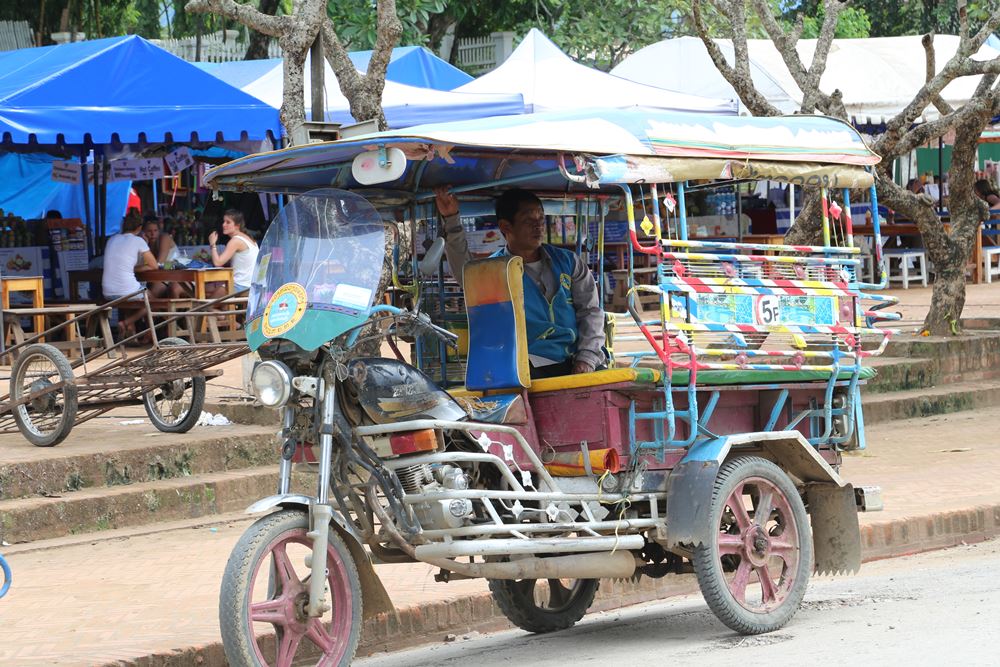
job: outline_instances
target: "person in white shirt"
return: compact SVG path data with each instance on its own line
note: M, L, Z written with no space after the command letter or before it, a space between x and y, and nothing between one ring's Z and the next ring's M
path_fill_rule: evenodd
M213 230L208 237L212 261L214 266L222 267L232 260L234 291L238 292L249 289L259 249L256 243L245 230L245 222L243 214L239 210L231 209L224 212L222 227L222 232L230 238L223 251L220 255L216 246L219 234ZM214 293L213 298L224 296L224 288L220 288L219 293Z
M131 294L143 288L143 284L137 280L136 273L150 269L158 269L158 264L145 239L138 235L143 225L140 218L127 215L122 224L121 232L109 239L105 247L102 289L105 299L112 300ZM138 308L127 317L118 321L119 334L124 337L133 335L135 322L146 314L145 308ZM141 295L136 295L135 299L142 299Z

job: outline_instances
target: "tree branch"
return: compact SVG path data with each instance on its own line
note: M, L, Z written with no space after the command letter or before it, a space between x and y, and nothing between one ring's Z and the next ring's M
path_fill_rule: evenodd
M928 33L923 36L921 42L925 50L925 60L926 66L925 83L930 81L936 73L936 56L933 41L933 33ZM931 100L942 116L952 113L955 110L938 94L931 96Z
M190 0L185 6L185 11L191 13L213 13L237 21L261 33L280 39L289 27L292 19L288 16L276 16L259 12L253 5L237 3L233 0Z
M771 104L757 89L752 80L749 63L745 25L745 16L742 0L731 0L724 9L718 2L714 3L718 10L729 19L732 27L734 56L734 67L730 67L717 43L710 36L701 14L702 0L695 0L692 4L693 17L696 30L717 69L730 84L751 113L756 116L772 116L781 115L781 111Z

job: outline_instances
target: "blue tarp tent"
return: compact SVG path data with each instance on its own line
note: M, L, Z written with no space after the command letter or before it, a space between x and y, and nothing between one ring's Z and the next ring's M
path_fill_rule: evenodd
M415 46L393 48L387 71L387 80L412 86L448 91L472 81L473 77L440 58L424 47ZM357 69L366 72L372 51L349 52L351 59Z
M97 215L94 209L95 199L91 197L85 204L82 187L63 183L56 183L51 180L52 162L59 158L44 154L0 153L0 210L27 219L42 218L48 210L58 210L64 217L88 219L86 211L89 204L91 220L97 219ZM124 218L131 180L107 183L107 199L108 233L115 233L120 227L119 221Z
M127 36L0 53L0 138L4 144L84 144L236 141L243 137L260 138L281 133L276 110L137 36Z
M407 46L393 49L386 75L387 80L412 86L447 91L471 81L473 77L436 56L425 47ZM217 63L193 63L198 67L231 85L242 89L282 64L281 58ZM357 69L362 72L366 70L372 51L356 51L348 54Z
M111 144L130 144L133 151L150 144L214 143L262 140L280 136L281 128L277 110L135 35L0 53L0 154L7 153L0 165L0 208L30 219L50 208L59 209L65 216L96 220L93 210L99 194L92 192L85 207L82 186L51 182L51 160L41 153L57 154L78 161L93 150L93 158L107 158ZM106 226L96 225L97 231L112 233L117 231L131 182L106 184Z

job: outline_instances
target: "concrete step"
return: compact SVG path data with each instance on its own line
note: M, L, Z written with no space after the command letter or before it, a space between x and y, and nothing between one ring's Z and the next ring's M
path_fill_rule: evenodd
M934 374L937 364L931 359L919 358L875 357L865 361L866 365L873 367L877 370L877 376L867 382L862 391L866 395L908 390L933 386L936 378Z
M972 380L932 387L868 395L863 400L865 422L870 425L894 420L943 414L994 406L1000 403L1000 380Z
M933 363L932 375L934 384L939 385L953 381L966 381L974 379L987 379L1000 376L1000 331L968 329L965 335L954 337L938 337L902 336L891 341L884 355L894 358L919 359L930 359Z
M240 511L255 501L275 493L277 482L277 463L269 467L223 472L218 472L118 486L93 488L47 497L37 497L0 501L0 539L12 544L119 528L148 525Z
M97 447L75 447L72 439L52 449L30 448L21 456L0 464L0 500L42 496L57 496L91 488L111 487L212 473L275 465L278 461L277 438L274 430L257 427L233 426L225 429L226 435L218 436L199 429L183 436L147 438L138 435L126 446L108 450Z

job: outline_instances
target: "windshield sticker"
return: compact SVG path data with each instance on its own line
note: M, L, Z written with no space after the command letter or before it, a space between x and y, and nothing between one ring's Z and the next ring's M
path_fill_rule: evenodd
M256 274L253 283L264 284L266 276L271 257L271 252L260 256L258 259Z
M286 283L274 293L265 309L263 321L262 332L265 337L271 338L283 335L296 325L305 313L307 302L307 295L304 287L297 283Z
M372 289L341 283L336 288L330 303L360 310L367 310L371 303Z

